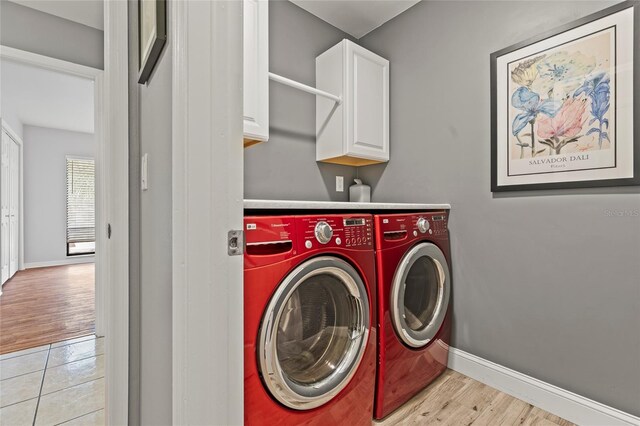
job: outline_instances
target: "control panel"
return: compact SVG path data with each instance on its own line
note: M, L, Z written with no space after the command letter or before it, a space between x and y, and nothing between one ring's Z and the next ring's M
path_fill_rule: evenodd
M357 249L371 249L373 246L373 221L370 215L355 215L302 216L298 217L298 232L302 242L301 247L307 250L311 250L321 248L323 249L333 247Z
M431 213L427 214L422 214L414 215L411 222L416 226L412 236L425 235L432 235L439 236L447 233L447 218L445 213L439 214L434 214Z
M377 239L376 244L378 249L406 243L420 239L439 238L448 238L448 211L432 212L382 215L376 216L375 221L378 230L376 231Z

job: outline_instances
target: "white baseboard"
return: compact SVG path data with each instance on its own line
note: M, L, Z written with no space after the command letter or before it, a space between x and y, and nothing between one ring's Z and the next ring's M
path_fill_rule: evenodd
M45 267L58 266L75 264L88 263L95 263L95 255L89 255L87 256L76 256L67 259L61 260L42 262L25 263L24 267L27 269Z
M607 426L620 425L640 425L640 418L542 381L458 349L451 347L449 354L449 368L529 403L574 423L581 425Z

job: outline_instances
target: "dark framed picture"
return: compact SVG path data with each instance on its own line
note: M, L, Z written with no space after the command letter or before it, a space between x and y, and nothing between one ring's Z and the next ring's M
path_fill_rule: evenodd
M491 191L498 191L640 185L640 95L640 1L627 1L537 37L491 54L492 168Z
M146 84L159 58L167 39L166 16L166 0L138 0L139 26L138 24L139 54L139 84Z

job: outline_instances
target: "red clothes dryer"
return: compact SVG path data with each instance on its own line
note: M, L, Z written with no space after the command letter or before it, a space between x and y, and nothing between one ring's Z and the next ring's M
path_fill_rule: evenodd
M446 369L451 327L450 302L451 298L450 251L448 229L448 210L428 213L374 215L376 247L378 303L378 345L379 353L374 414L377 419L385 417L423 389Z
M261 216L245 217L246 249L244 259L244 371L245 425L371 425L376 378L376 329L375 262L372 215L363 214L315 216Z

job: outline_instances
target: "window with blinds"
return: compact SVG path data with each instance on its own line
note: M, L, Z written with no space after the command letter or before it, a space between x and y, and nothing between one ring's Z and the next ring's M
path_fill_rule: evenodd
M66 205L67 211L67 225L66 229L67 251L67 256L95 253L95 164L94 159L66 157L67 195Z

